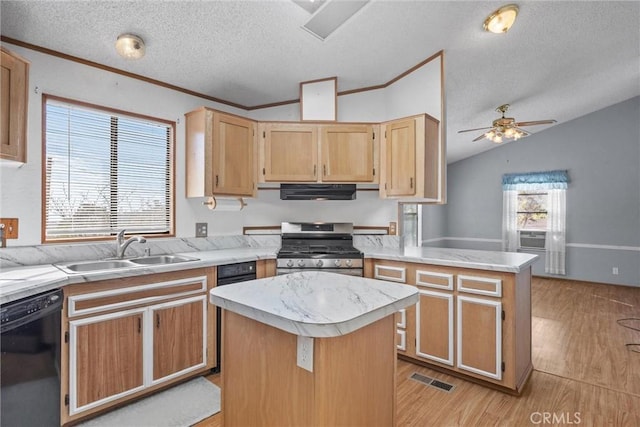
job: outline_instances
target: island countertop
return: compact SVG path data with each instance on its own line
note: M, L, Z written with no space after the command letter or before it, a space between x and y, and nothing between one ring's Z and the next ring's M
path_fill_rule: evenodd
M345 335L412 305L418 301L418 292L414 287L378 280L318 271L294 273L232 284L215 288L210 291L210 302L223 308L252 319L296 335L323 338Z

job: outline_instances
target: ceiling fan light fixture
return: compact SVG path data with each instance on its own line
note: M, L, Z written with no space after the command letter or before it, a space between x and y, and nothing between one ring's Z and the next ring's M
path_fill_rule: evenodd
M518 6L514 4L510 4L500 8L487 17L483 25L484 30L487 31L498 34L507 32L511 27L515 21L519 10Z
M128 34L119 35L116 42L116 50L120 56L126 59L139 59L143 57L146 49L144 41L139 36L132 34Z

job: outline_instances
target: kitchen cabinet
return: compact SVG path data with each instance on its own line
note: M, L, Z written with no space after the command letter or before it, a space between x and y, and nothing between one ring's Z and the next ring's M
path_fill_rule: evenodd
M63 313L63 346L61 354L62 423L74 421L96 412L141 396L166 385L206 371L215 365L215 311L208 310L207 291L215 284L215 269L198 269L73 285L64 288L65 302Z
M265 123L260 126L262 138L260 149L262 163L260 178L260 182L316 182L318 178L317 158L318 160L318 127L313 125L289 123L291 124Z
M416 363L448 370L453 374L480 380L505 391L520 393L532 370L531 357L531 303L530 288L531 268L527 267L518 273L479 270L386 260L365 259L364 275L368 277L405 283L418 288L419 301L413 309L413 319L407 316L406 329L397 328L405 337L405 349L397 351L399 356Z
M333 125L285 123L260 123L259 132L262 137L259 150L260 155L259 182L346 182L353 183L362 182L372 183L377 181L376 167L377 153L375 142L376 125L366 124L337 124Z
M453 274L437 272L426 269L418 268L415 274L416 283L420 296L416 316L416 357L425 358L448 365L453 366L454 325L453 288Z
M255 197L257 191L256 178L257 146L256 137L257 123L248 119L205 108L201 108L186 114L186 197L228 196L233 197Z
M0 103L0 158L25 163L26 159L26 147L28 88L29 62L18 55L1 46L1 86L0 91L2 95Z
M440 136L440 122L427 114L422 114L386 122L381 124L380 132L381 136L380 149L380 198L395 198L402 201L432 203L446 203L446 162L444 145Z

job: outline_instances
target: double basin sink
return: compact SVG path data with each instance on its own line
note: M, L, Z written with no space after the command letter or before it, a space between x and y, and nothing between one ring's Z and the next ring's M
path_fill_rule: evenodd
M65 272L71 274L113 270L127 268L146 266L156 266L179 263L194 261L198 261L200 259L191 257L179 255L159 255L155 256L150 256L128 259L96 260L98 261L77 262L54 265Z

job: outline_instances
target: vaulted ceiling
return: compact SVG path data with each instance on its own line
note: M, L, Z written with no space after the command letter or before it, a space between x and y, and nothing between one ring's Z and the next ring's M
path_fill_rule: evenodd
M479 133L458 134L457 130L487 126L498 116L494 109L504 103L512 104L508 115L519 121L554 119L562 123L640 94L640 1L587 1L518 1L520 12L513 28L506 35L484 32L481 25L488 14L506 3L477 1L406 1L372 0L323 41L301 28L313 16L290 0L235 1L1 1L1 36L113 67L247 107L298 99L299 82L337 76L339 92L383 84L442 49L445 53L446 122L449 163L498 146L488 141L471 142ZM132 32L142 37L148 46L144 59L128 62L117 55L113 45L119 33ZM549 125L527 128L534 133L543 132ZM513 143L528 143L526 138Z

